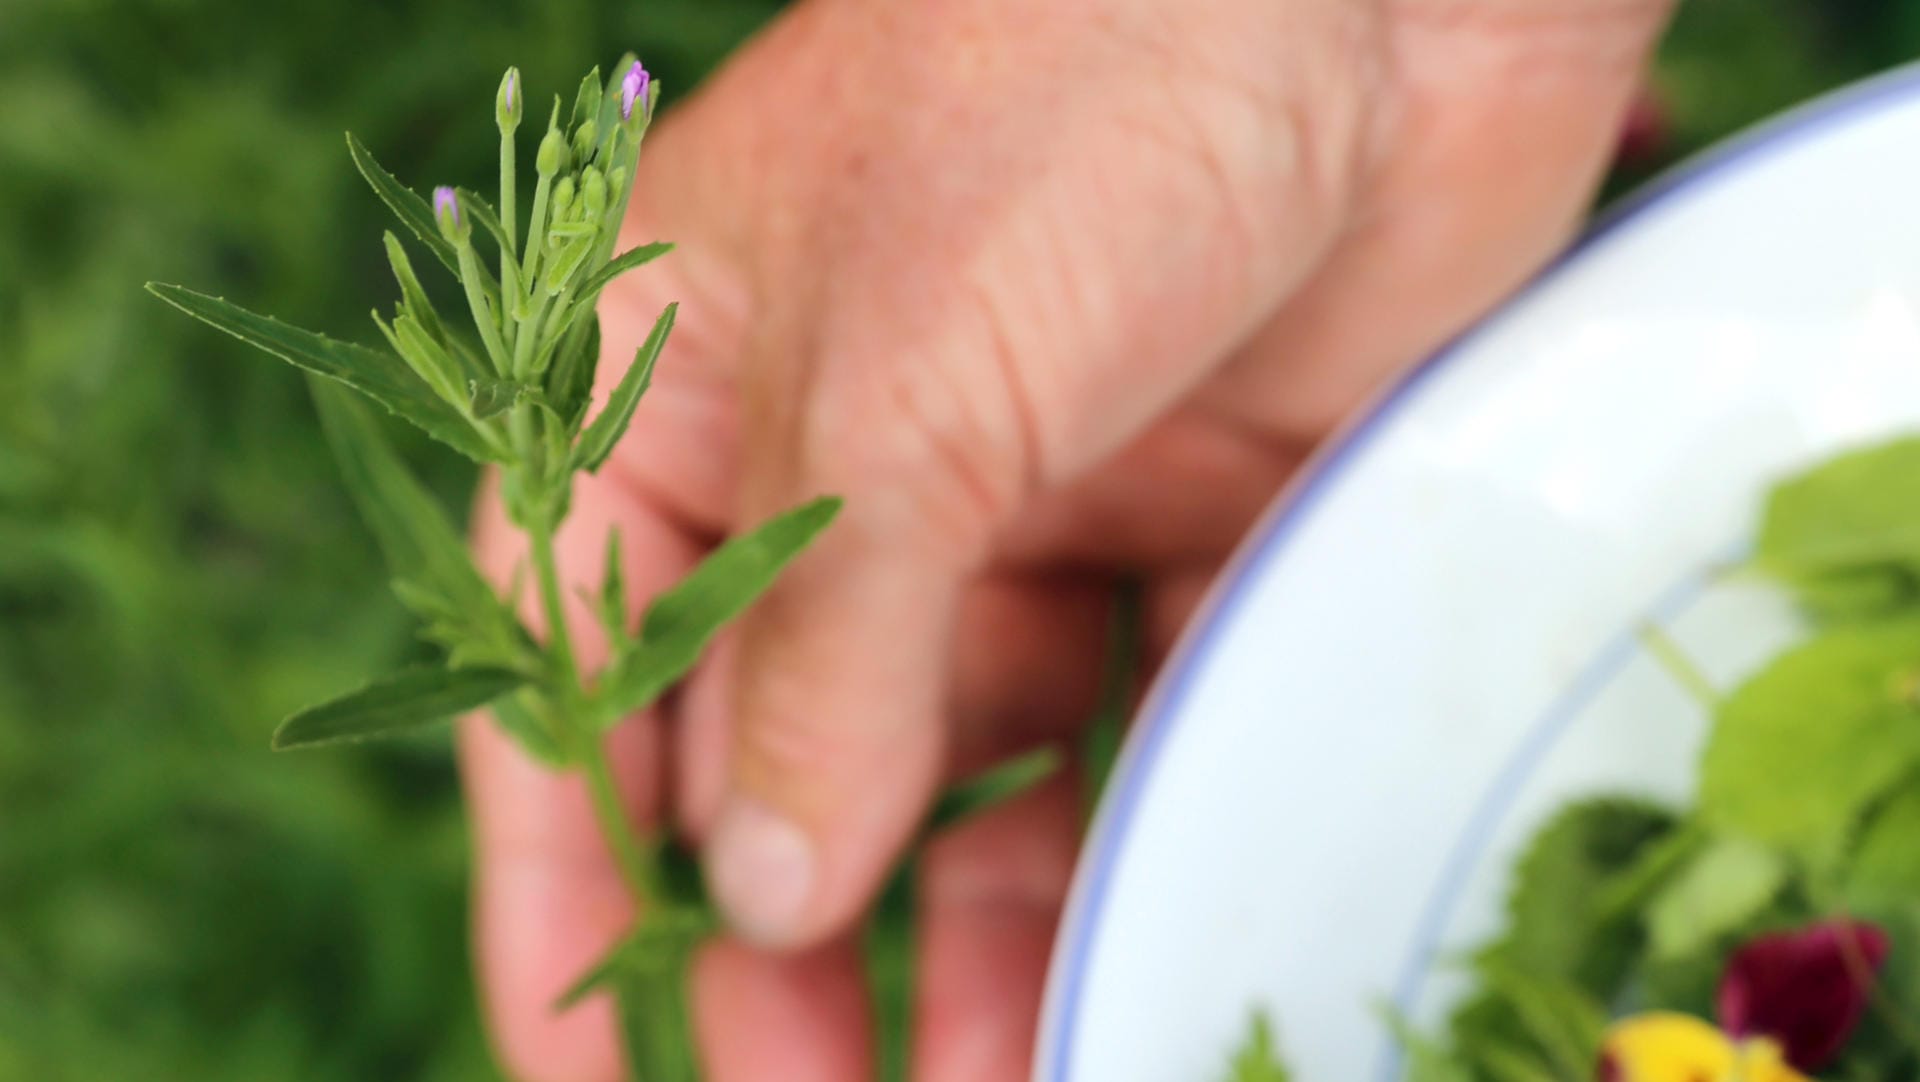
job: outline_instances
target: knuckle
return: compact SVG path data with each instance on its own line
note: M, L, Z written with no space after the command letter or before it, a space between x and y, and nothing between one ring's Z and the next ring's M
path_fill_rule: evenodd
M846 716L829 716L818 710L804 708L813 689L801 678L784 682L778 674L759 673L745 717L752 720L741 727L735 761L741 781L750 792L782 794L806 813L818 813L843 794L857 790L856 782L885 767L880 752L891 744L885 735L848 720L886 712L856 712Z
M1255 27L1227 24L1170 38L1180 46L1163 45L1149 68L1154 74L1149 107L1130 111L1120 118L1157 158L1184 172L1189 206L1206 208L1195 225L1220 241L1233 260L1234 279L1264 280L1270 270L1262 262L1287 260L1305 239L1294 233L1304 223L1341 223L1385 145L1394 112L1384 91L1388 88L1386 36L1376 3L1274 4Z
M1030 488L1034 438L1023 378L1008 338L989 314L943 319L936 329L880 338L841 337L824 354L845 360L822 371L798 435L800 467L806 475L834 480L882 511L888 536L964 564L981 557L995 529L1014 511Z

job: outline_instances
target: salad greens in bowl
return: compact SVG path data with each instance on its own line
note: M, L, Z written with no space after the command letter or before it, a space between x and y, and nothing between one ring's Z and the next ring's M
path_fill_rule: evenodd
M1407 377L1326 451L1256 530L1149 699L1104 803L1058 943L1036 1077L1051 1082L1117 1079L1375 1079L1381 1082L1771 1082L1906 1079L1920 1072L1920 437L1920 217L1907 209L1920 178L1920 70L1905 69L1797 111L1662 181L1608 220L1501 312Z

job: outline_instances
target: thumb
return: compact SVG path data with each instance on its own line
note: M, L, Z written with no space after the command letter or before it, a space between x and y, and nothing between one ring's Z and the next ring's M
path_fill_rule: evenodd
M845 408L844 394L829 389L786 419L748 426L759 434L745 449L742 482L749 523L818 495L837 494L846 500L841 516L743 623L735 665L729 787L707 842L709 884L737 931L764 946L795 946L817 941L853 920L915 827L943 773L948 732L944 719L950 635L964 579L986 548L987 532L999 515L958 482L916 427L881 422L875 409ZM873 419L851 432L822 418L843 414Z

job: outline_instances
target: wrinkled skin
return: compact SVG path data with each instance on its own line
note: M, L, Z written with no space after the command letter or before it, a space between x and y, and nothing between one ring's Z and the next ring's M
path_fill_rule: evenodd
M1094 699L1110 582L1122 572L1144 578L1152 654L1163 652L1234 541L1312 447L1374 388L1484 312L1568 239L1602 171L1668 0L803 0L655 127L637 179L628 240L674 239L679 250L608 292L603 394L665 302L684 305L653 390L608 470L580 485L560 546L564 573L583 584L597 577L604 530L617 522L638 597L681 574L717 537L822 492L848 497L843 518L670 703L620 729L612 746L634 816L673 819L706 844L710 877L738 935L705 951L696 972L697 1029L714 1082L845 1082L870 1073L864 994L846 935L942 779L1073 728ZM546 1005L632 918L578 783L541 772L477 718L461 734L477 840L477 942L491 1028L508 1069L533 1082L618 1078L612 1010L602 1001L554 1018ZM1003 1082L1026 1077L1046 953L1077 841L1077 796L1061 781L939 840L924 865L917 1080ZM519 544L488 501L477 527L482 560L504 581ZM593 635L582 605L575 636Z

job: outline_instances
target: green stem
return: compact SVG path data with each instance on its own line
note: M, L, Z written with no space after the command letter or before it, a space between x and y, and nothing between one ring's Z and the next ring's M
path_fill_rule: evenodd
M499 157L500 171L500 220L505 239L500 252L500 275L502 302L502 320L509 341L517 337L519 329L508 304L518 293L517 201L516 148L513 129L502 128Z
M529 285L538 297L528 318L521 323L519 336L515 349L512 370L515 380L524 380L536 371L532 363L534 358L536 341L541 337L540 331L549 306L550 299L543 289L538 288L537 284L530 281Z
M550 188L550 178L542 174L537 180L532 206L527 242L524 247L522 278L530 290L536 281L540 254L545 244L545 230Z
M579 754L599 826L621 874L645 920L646 915L657 911L658 892L653 871L654 860L650 848L633 829L626 814L602 744L590 731L580 743Z
M1142 660L1144 616L1141 584L1131 579L1120 584L1115 593L1108 635L1107 660L1099 703L1083 738L1082 752L1085 774L1083 816L1090 822L1124 743L1125 729Z
M652 848L638 837L629 821L602 744L581 710L580 677L565 620L564 603L553 546L554 524L544 516L527 528L549 632L548 641L562 694L559 713L563 740L571 745L586 781L598 824L623 877L643 913L652 911L657 897Z
M458 244L458 259L461 271L460 277L474 320L498 374L504 376L509 374L510 356L501 337L498 321L490 310L480 284L479 268L471 242L463 241Z
M551 301L551 306L545 314L552 318L546 318L541 328L541 340L534 355L536 363L531 366L531 373L536 376L543 374L550 365L560 338L571 325L569 308L576 287L570 281Z
M506 239L506 248L502 253L502 280L506 278L508 264L517 259L517 225L516 206L517 198L516 146L513 131L507 130L502 133L500 152L500 220Z
M1640 626L1639 635L1642 645L1651 656L1704 712L1711 714L1718 710L1721 697L1719 692L1696 663L1664 629L1648 621Z
M549 644L564 687L577 688L580 682L564 614L564 596L561 592L553 548L554 524L544 517L529 526L528 531L548 628ZM570 711L568 720L575 718Z
M692 950L678 949L653 971L630 973L615 983L619 1009L634 1073L643 1082L698 1082L699 1072L694 1050L687 988Z

